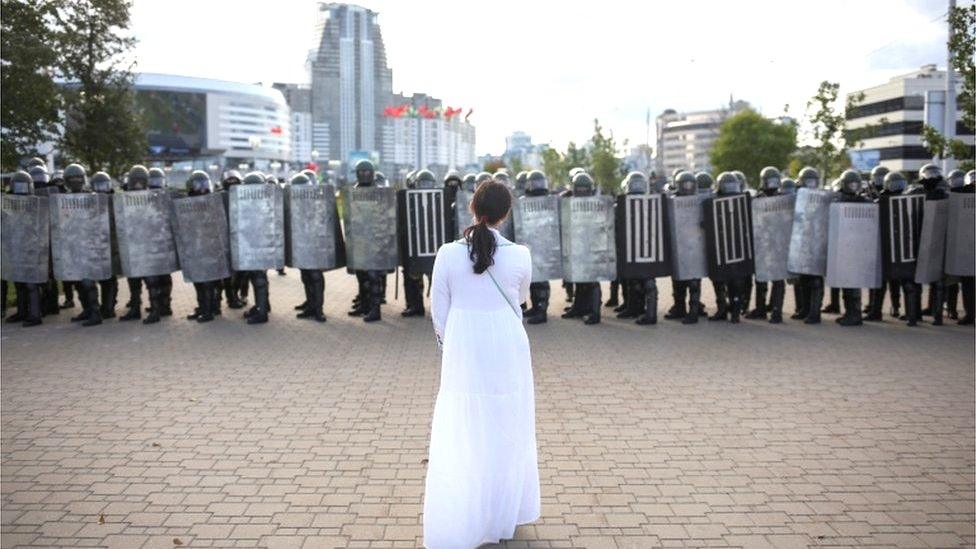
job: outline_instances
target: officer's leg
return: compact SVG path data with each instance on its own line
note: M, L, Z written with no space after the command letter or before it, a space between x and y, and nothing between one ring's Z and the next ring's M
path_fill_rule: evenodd
M324 302L324 291L325 285L323 271L315 270L311 270L308 275L310 282L311 290L310 294L311 304L308 310L311 312L311 318L319 322L326 322L326 318L323 312Z
M161 290L161 307L160 316L171 316L172 314L171 303L172 299L173 279L172 274L168 274L160 276Z
M535 314L528 318L527 322L530 324L538 324L547 322L547 313L550 296L550 282L543 282L533 283L529 286L535 286L537 308Z
M118 279L114 276L99 282L101 293L101 298L100 313L103 318L115 318L116 314L115 311L118 289Z
M62 281L62 287L64 295L64 302L60 306L61 309L74 308L75 306L74 298L75 292L75 281Z
M644 313L637 319L636 323L640 325L653 325L657 323L657 313L658 291L655 278L650 278L643 281Z
M729 298L730 322L734 323L738 323L744 307L744 296L747 283L746 278L740 277L731 279L728 283L728 287L727 291Z
M143 282L143 278L126 278L130 293L130 298L127 305L129 309L127 313L120 317L120 321L136 320L141 318L141 289Z
M202 312L203 306L203 301L207 299L203 286L203 283L195 282L193 284L196 297L197 305L194 309L193 313L187 315L186 320L197 320Z
M672 277L672 290L673 304L664 317L667 319L676 320L686 318L687 310L685 301L689 287L689 281L681 281L677 280Z
M73 293L77 293L79 302L81 306L81 310L79 314L70 318L71 322L82 322L88 319L90 312L89 296L86 288L82 288L81 281L63 281L62 284L65 288L69 286L73 288Z
M160 322L160 315L163 297L163 291L162 282L159 276L145 277L145 282L149 299L148 315L143 321L144 324L150 324Z
M794 302L795 310L793 315L791 315L791 319L798 320L802 319L806 317L809 304L809 299L807 293L807 288L808 282L806 277L802 275L794 279L793 289L794 291Z
M77 286L80 298L84 295L83 303L87 311L87 315L82 325L86 327L98 325L102 324L102 317L99 303L98 286L97 281L85 279Z
M974 282L976 282L976 277L968 276L962 276L960 282L960 288L962 295L962 302L964 313L964 317L957 323L961 325L972 325L974 322L974 300L976 297L976 288L974 288Z
M610 307L616 307L620 304L618 296L622 281L619 279L615 279L610 282L610 296L605 305L605 306Z
M15 313L6 318L6 322L9 323L23 322L27 316L28 304L28 291L25 283L14 282L15 302Z
M905 311L905 317L908 326L916 326L920 319L919 310L919 303L917 297L919 291L920 285L916 284L912 279L902 279L902 288L904 297Z
M523 318L530 318L538 314L539 300L539 293L540 283L532 282L529 288L529 307L523 311Z
M386 274L384 271L367 271L367 283L368 287L366 300L368 308L366 313L363 317L363 322L373 322L381 320L381 307L383 296L382 278L385 278Z
M786 284L784 280L780 280L772 282L772 286L770 294L769 306L770 310L770 323L777 324L782 322L782 313L785 294L785 288Z
M247 324L255 324L266 323L268 320L268 314L270 310L269 295L269 284L266 270L257 270L255 271L248 271L248 277L253 285L254 289L254 293L255 305L250 315L247 316Z
M574 283L563 281L562 285L566 294L565 300L570 304L574 299Z
M309 304L310 294L310 282L307 270L305 269L300 269L300 279L302 283L305 299L301 304L294 306L293 310L300 311L304 311Z
M945 286L945 296L946 308L948 313L948 317L953 320L958 320L958 300L960 284L956 281L955 283L949 284Z
M842 290L843 294L844 314L835 321L842 326L858 326L862 324L861 295L861 289L857 288L846 288Z
M616 316L622 319L635 318L640 315L643 309L642 296L642 290L637 286L641 284L641 280L629 279L623 279L618 283L623 291L623 305L616 308L620 309Z
M41 324L43 315L40 291L39 284L28 283L23 285L23 292L25 295L25 314L22 326L29 327Z
M214 309L215 305L219 306L219 301L216 296L219 294L218 289L219 281L210 281L200 284L201 288L199 302L200 311L196 321L202 323L213 321L215 313Z
M694 279L683 282L688 291L688 307L686 315L682 320L682 324L694 324L698 322L699 315L701 304L701 279ZM684 305L683 298L682 296L682 305Z
M839 300L840 300L840 288L830 288L829 295L829 301L828 305L821 310L822 313L828 313L839 314L840 312Z
M890 280L888 283L888 291L891 303L890 315L896 318L900 318L901 300L901 283L897 280Z
M716 303L717 309L715 314L708 319L710 320L716 321L721 320L726 320L728 316L727 287L726 283L711 279L716 299Z
M821 321L821 309L824 292L824 281L823 277L817 276L808 276L808 295L809 299L808 304L808 313L804 320L804 324L819 324Z
M249 292L250 280L250 271L238 271L236 274L237 280L237 284L236 286L238 294L242 300L246 303Z
M588 307L589 313L584 319L584 324L590 325L600 323L601 319L602 301L602 290L600 282L588 283L589 303Z
M943 281L940 280L930 285L930 301L934 326L939 326L943 324L944 312L944 301L945 289Z
M756 282L755 285L756 307L747 313L746 318L751 319L765 319L767 316L767 312L766 299L768 291L768 282ZM743 304L746 308L748 305L748 300Z

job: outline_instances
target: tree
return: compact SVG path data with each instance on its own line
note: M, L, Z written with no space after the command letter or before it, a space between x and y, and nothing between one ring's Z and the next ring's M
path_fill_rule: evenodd
M543 165L542 169L546 176L551 188L556 188L568 184L568 170L563 155L553 148L545 148L541 155Z
M577 148L574 142L570 141L567 146L567 150L564 156L564 161L567 172L573 168L578 167L589 169L590 163L590 153L584 148Z
M509 160L509 167L513 176L517 174L525 169L521 160L519 157L511 157Z
M48 0L2 0L0 6L3 16L0 20L0 89L4 90L0 96L0 164L5 171L13 170L23 157L37 155L37 145L55 138L57 130L59 102L58 88L52 76L52 69L59 54L54 42L48 39L47 30L54 24L55 4Z
M719 135L711 152L710 159L713 167L717 172L739 170L746 175L747 180L756 185L759 180L759 173L765 166L775 166L785 170L791 154L796 148L797 129L795 124L789 121L779 122L768 119L751 109L745 109L726 119L719 128Z
M124 57L136 40L124 34L130 22L130 0L72 0L61 5L57 11L58 31L57 40L60 51L59 74L68 84L63 87L63 100L65 115L65 129L61 145L65 155L82 163L91 171L104 170L114 174L120 173L132 164L140 161L146 152L146 137L135 105L131 71L133 63L126 63Z
M501 158L492 158L486 162L484 166L484 171L492 174L496 173L499 169L507 167L505 161Z
M623 176L621 162L617 157L617 147L612 133L608 136L604 135L598 119L594 119L594 133L591 140L592 144L590 164L590 172L596 185L606 194L614 194L618 191L620 182Z

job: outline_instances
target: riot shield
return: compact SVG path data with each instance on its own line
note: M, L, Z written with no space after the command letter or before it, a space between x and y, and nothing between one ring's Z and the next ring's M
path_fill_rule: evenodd
M515 201L513 210L515 241L528 247L531 253L532 263L532 282L542 282L563 278L562 260L560 238L559 196L554 195L544 196L523 196Z
M561 197L560 205L563 277L566 282L581 283L616 279L616 258L614 212L614 203L612 197L602 196L590 197Z
M675 279L681 281L705 278L708 273L708 263L705 248L705 242L703 201L709 196L702 194L688 196L671 196L666 200L669 223L668 237L672 259L672 274Z
M793 226L796 194L761 197L752 201L752 214L755 261L755 277L757 282L781 281L790 277L787 267L790 239Z
M455 239L461 238L463 232L472 222L473 215L470 211L470 205L473 198L473 192L460 190L456 193L454 203L455 217L457 230L455 235Z
M409 189L397 191L397 223L400 257L401 263L410 274L432 274L435 255L442 244L453 240L453 209L447 201L444 189Z
M667 225L667 212L664 206L665 196L660 194L648 195L622 195L617 197L615 211L617 274L621 279L647 279L671 275L671 260L669 252L669 244L665 232Z
M369 270L392 271L397 265L396 202L395 190L388 187L344 187L340 192L343 202L343 219L346 241L347 265L350 270Z
M69 281L94 280L105 280L113 277L111 226L109 214L111 206L109 196L104 194L84 193L75 194L55 194L50 197L51 235L53 270L56 279Z
M282 190L276 185L236 185L231 188L229 195L230 240L232 269L237 271L279 269L284 267L284 218Z
M184 281L192 283L208 282L230 277L230 268L228 259L229 241L227 225L227 218L222 197L218 194L213 193L205 195L173 199L173 225L177 249Z
M925 197L918 195L883 195L879 200L881 221L882 261L882 276L886 280L914 279Z
M50 236L49 203L47 197L3 194L0 210L0 233L2 244L0 248L0 276L3 280L20 283L45 283L49 280Z
M826 272L827 239L830 205L834 199L834 192L826 190L801 188L797 191L794 213L794 219L788 255L788 269L789 273L824 276Z
M324 185L291 185L285 189L285 204L286 264L291 267L302 269L327 270L343 267L345 263L345 251L341 233L334 187L330 184Z
M708 260L708 276L716 281L721 281L752 276L754 272L753 241L751 219L750 196L745 193L726 196L714 196L706 199L704 203L704 217L706 249Z
M950 192L947 227L945 273L954 276L976 276L976 258L973 253L976 248L976 237L974 237L974 228L976 228L976 219L974 219L974 210L976 210L976 194L968 193Z
M944 274L945 249L948 218L949 200L926 200L924 204L922 222L922 227L919 239L918 257L915 273L915 282L919 284L927 284L940 280Z
M179 266L171 226L171 198L165 190L144 190L142 191L130 191L114 194L112 199L115 216L116 228L123 274L130 278L135 278L169 274L179 270Z
M829 214L827 267L825 283L832 288L878 288L882 286L881 267L880 210L878 204L864 203L839 202L831 204Z

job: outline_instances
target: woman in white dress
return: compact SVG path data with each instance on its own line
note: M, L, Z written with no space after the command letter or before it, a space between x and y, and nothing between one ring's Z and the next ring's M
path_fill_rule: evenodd
M487 181L476 190L470 206L476 223L464 230L464 238L441 247L436 257L432 279L431 309L436 336L443 349L440 386L433 415L424 501L424 544L428 549L471 548L513 537L517 525L537 520L541 512L535 428L534 386L529 345L519 306L527 298L531 275L530 250L501 237L496 227L509 215L512 193L502 184Z

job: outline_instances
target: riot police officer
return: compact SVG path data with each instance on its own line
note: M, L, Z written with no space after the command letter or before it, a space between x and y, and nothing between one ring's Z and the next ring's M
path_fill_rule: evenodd
M530 306L523 315L528 324L537 324L546 323L548 318L548 309L551 292L551 288L549 280L539 282L531 282L529 291L530 297ZM548 196L550 193L546 176L540 170L534 170L526 175L525 192L521 200L529 199L535 197Z
M118 280L116 276L112 276L107 279L99 281L101 302L100 305L100 312L102 319L115 318L116 316L115 310L118 291ZM89 182L92 191L98 194L114 194L111 177L105 171L99 171L92 175ZM113 244L113 264L115 263L117 256L117 250ZM109 229L114 230L114 226ZM113 243L114 245L114 233L113 235Z
M893 278L887 282L891 292L892 307L893 307L892 315L899 319L898 310L899 288L903 292L906 312L902 319L907 321L908 326L916 326L920 317L918 295L920 291L920 286L914 282L914 278L910 276L902 278ZM907 188L907 180L901 172L889 172L885 177L883 185L882 196L903 194ZM880 296L876 296L872 302L872 309L867 320L880 320L884 289L882 287Z
M82 307L81 313L71 318L71 322L82 322L82 326L89 326L100 325L102 321L101 308L99 302L98 281L87 279L79 281L72 281L78 289L79 297ZM64 184L67 193L72 194L91 192L87 185L87 175L85 170L81 165L73 163L67 166L63 172Z
M819 324L821 320L821 307L823 299L824 283L822 276L801 274L797 283L795 291L798 299L797 311L790 318L797 320L803 319L805 324ZM801 169L798 174L797 181L799 187L815 190L820 188L820 178L819 173L815 168L807 166Z
M492 175L487 172L483 171L476 174L475 185L476 190L481 184L485 183L494 179Z
M14 286L16 298L16 312L4 320L8 323L21 322L23 327L32 327L42 323L41 284L24 282L14 282ZM11 178L9 192L14 195L29 196L34 194L34 183L32 175L19 169ZM55 305L57 295L55 293Z
M403 272L404 276L403 284L406 307L400 314L404 317L421 317L425 316L424 293L424 273L411 271L404 262ZM414 175L411 188L418 189L432 189L438 186L436 178L430 170L420 169Z
M468 173L462 178L461 187L462 189L469 192L473 192L477 186L477 174L473 173Z
M844 310L844 315L834 320L842 326L857 326L862 324L861 293L861 288L841 288ZM839 180L839 193L838 202L865 202L869 201L861 194L862 186L862 179L856 170L848 169L843 172Z
M770 323L777 324L782 322L782 311L785 293L785 280L772 281L772 290L769 292L769 283L757 281L755 285L755 295L756 307L745 316L749 319L766 319L768 313ZM781 173L777 168L769 166L760 171L760 192L755 199L760 200L764 198L780 195ZM769 303L768 312L766 302L767 292L769 293Z
M870 183L866 190L868 191L868 197L872 199L878 198L884 190L884 179L890 171L887 167L880 165L873 167L870 173Z
M523 170L518 173L515 178L515 184L514 193L513 193L516 198L521 196L525 194L526 189L528 180L528 171Z
M310 318L318 322L327 322L323 311L324 301L324 289L325 285L323 271L319 269L300 269L300 277L305 291L305 301L294 308L300 311L295 317L301 319ZM304 172L293 175L290 181L290 185L297 186L314 185L316 180L310 180Z
M651 276L645 278L627 279L621 279L620 283L624 286L624 301L625 309L618 313L617 318L636 318L635 323L639 325L653 325L657 323L658 290L655 277ZM658 194L657 189L653 187L644 174L634 171L627 175L622 185L622 193L629 195L635 195ZM694 181L694 176L688 172L683 172L677 176Z
M950 319L954 320L958 320L958 299L960 291L960 286L957 277L947 277L945 288L945 292L946 310ZM954 169L946 177L949 192L957 192L965 186L965 173L959 169ZM950 228L951 231L956 228Z
M782 179L781 184L781 192L784 194L795 194L797 186L796 181L791 178L787 177Z
M266 270L250 270L241 272L253 288L255 304L242 315L249 325L266 323L271 309L269 297L269 283ZM267 185L267 180L264 174L259 171L254 171L246 174L240 183L244 185Z
M211 322L220 312L219 288L220 280L193 283L197 301L197 306L192 314L187 316L187 320L194 320L200 323ZM208 195L212 192L212 184L209 176L204 170L194 170L186 182L186 192L189 197ZM217 230L223 230L219 226Z
M697 278L680 281L672 277L672 285L674 304L664 318L679 320L684 324L694 324L698 322L700 316L706 315L701 300L701 279ZM675 195L682 197L692 196L698 193L701 186L706 183L710 189L713 182L711 176L705 172L694 174L684 172L677 175L675 182Z
M58 283L55 279L53 273L53 261L48 282L40 287L42 315L54 315L59 314L62 308L71 308L75 306L73 299L73 285L68 283L64 303L59 305L58 299L59 295ZM50 176L43 161L36 162L41 159L33 159L27 170L32 180L33 189L31 193L46 196L62 192L60 188L52 184Z
M962 296L962 301L964 312L963 318L958 321L958 325L972 325L976 316L976 286L976 279L972 276L960 276L960 289ZM971 170L965 174L964 186L957 188L953 188L951 192L971 194L976 192L976 170ZM972 229L964 227L949 227L953 231Z
M158 279L161 286L162 295L160 316L171 316L172 312L171 305L172 299L173 279L171 273L166 275L161 275ZM149 168L148 188L152 190L165 190L167 186L167 178L165 172L157 167Z
M356 272L357 279L360 283L360 291L361 297L358 303L354 304L353 310L349 312L349 316L362 316L364 322L373 322L381 320L381 305L383 298L383 283L387 273L381 270L360 270ZM355 165L356 181L355 188L375 186L375 167L369 159L362 159Z
M919 172L919 181L920 187L913 190L907 194L924 194L926 201L943 200L948 200L948 193L945 189L943 176L940 168L936 165L931 163L923 166ZM929 284L929 306L920 316L930 313L933 318L933 325L938 326L943 324L945 291L944 281L941 279ZM920 302L921 294L920 287L915 301Z
M738 323L745 306L744 299L746 295L747 279L752 277L734 277L724 281L719 281L712 279L713 286L715 290L717 311L708 320L729 320L733 323ZM742 178L738 177L732 172L724 172L716 179L717 189L714 197L721 197L739 194L743 192Z
M240 309L246 306L246 299L242 299L242 295L246 297L247 286L248 282L245 273L233 272L230 277L223 280L222 285L229 309ZM241 184L243 178L239 171L231 169L225 172L221 180L221 186L224 193L224 198L226 199L229 195L229 189L235 185ZM225 200L225 207L229 204Z
M130 299L129 312L120 317L120 321L127 321L141 318L141 307L140 282L144 282L146 286L150 303L148 316L143 320L144 324L158 323L162 316L166 282L163 276L150 276L143 279L128 279L131 296ZM126 178L125 192L130 192L147 190L149 183L149 170L143 165L134 165L129 171Z
M584 318L584 324L591 325L601 323L602 293L599 280L589 282L575 283L575 298L569 310L563 314L561 318ZM596 196L598 192L593 180L588 173L580 171L572 179L572 189L569 196L576 197L583 197Z

